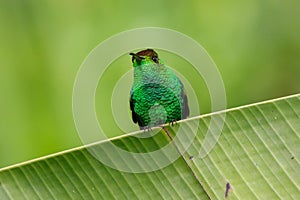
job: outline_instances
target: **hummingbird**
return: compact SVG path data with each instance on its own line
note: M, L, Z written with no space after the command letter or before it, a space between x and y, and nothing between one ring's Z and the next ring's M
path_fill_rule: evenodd
M137 52L139 53L131 53L134 72L134 79L130 93L130 106L133 122L138 124L140 129L143 130L147 129L167 123L173 123L179 120L187 118L189 114L189 109L187 96L182 82L169 67L165 65L156 52L152 49L148 49Z

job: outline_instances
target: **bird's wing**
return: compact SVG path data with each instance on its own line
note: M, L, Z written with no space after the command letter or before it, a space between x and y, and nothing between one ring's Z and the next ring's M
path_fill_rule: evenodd
M132 93L130 96L130 107L132 114L132 119L134 123L137 123L138 121L138 115L135 113L134 108L135 101L134 100L132 97L133 97Z
M188 101L186 93L184 87L183 83L180 80L181 85L181 89L182 91L181 95L183 100L182 109L182 119L184 119L188 117L190 112L188 104Z

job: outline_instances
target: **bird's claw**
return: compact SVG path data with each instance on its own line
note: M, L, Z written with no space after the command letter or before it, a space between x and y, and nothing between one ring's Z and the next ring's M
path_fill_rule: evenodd
M145 132L143 133L148 132L152 131L152 127L150 126L145 126L143 127L140 128Z
M177 121L174 119L172 119L169 123L169 125L174 126L174 124L177 124Z

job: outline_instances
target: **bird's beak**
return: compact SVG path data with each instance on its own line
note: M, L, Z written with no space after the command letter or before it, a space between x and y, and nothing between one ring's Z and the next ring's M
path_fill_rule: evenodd
M138 55L134 53L132 53L128 54L132 56L132 60L133 62L135 58L137 61L138 62L139 62L144 59L145 59L145 58Z

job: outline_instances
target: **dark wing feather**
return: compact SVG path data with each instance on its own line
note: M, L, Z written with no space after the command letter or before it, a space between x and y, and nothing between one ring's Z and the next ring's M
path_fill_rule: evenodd
M186 95L184 87L182 82L180 80L181 85L181 89L182 91L181 96L183 100L182 109L182 117L180 118L184 119L188 117L190 112L189 110L188 101L187 95Z
M182 94L183 99L182 114L182 119L184 119L188 117L190 113L189 114L190 110L189 112L188 100L186 95L184 91L183 92L183 96Z
M134 100L132 97L132 94L130 97L130 107L132 114L132 119L134 123L137 123L138 121L138 115L135 113L134 108L135 101Z

